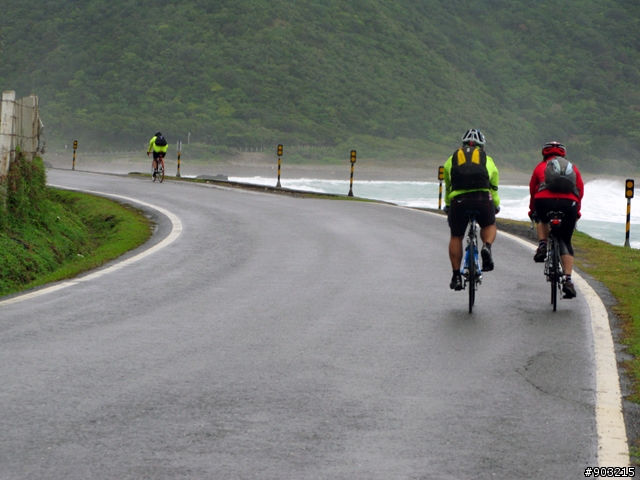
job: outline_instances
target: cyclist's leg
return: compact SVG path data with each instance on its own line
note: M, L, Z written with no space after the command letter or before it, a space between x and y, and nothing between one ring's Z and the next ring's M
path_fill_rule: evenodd
M462 263L463 251L463 240L466 229L467 223L464 207L459 200L453 199L451 202L448 218L451 234L449 246L449 255L453 273L452 279L449 287L457 291L462 290L462 279L460 271Z
M560 228L558 233L559 235L559 243L560 257L563 269L564 275L571 275L572 271L573 263L573 249L571 243L571 229L568 234L565 227L567 220L563 219L563 223Z
M466 203L454 197L451 201L448 217L448 221L451 234L449 246L449 255L453 271L455 272L460 270L463 253L463 239L465 234L468 221L466 214L467 208Z
M159 156L160 161L162 166L163 171L165 170L165 166L164 159L165 152L161 152Z
M548 213L551 209L549 199L535 199L535 210L539 219L536 228L538 239L538 247L533 258L535 262L540 263L545 261L547 254L547 245L550 232L550 227Z
M542 199L538 198L539 199L535 199L535 210L538 216L539 220L537 227L538 240L546 242L548 239L550 231L550 227L548 213L553 210L554 210L553 199L543 198Z
M486 226L480 229L480 235L483 245L480 252L482 260L482 271L487 272L494 270L494 263L491 248L496 237L497 233L497 228L495 224Z
M560 201L561 210L564 214L559 234L560 238L561 256L564 272L567 275L571 275L573 264L574 252L571 241L577 220L577 202L564 199Z
M572 270L574 257L570 254L565 254L567 255L561 255L561 260L563 268L565 275L570 275L572 274Z
M497 227L495 223L494 224L483 227L480 230L480 236L482 240L483 244L488 244L493 245L494 242L497 235Z
M462 258L463 254L463 237L457 237L452 235L450 238L449 249L449 255L452 268L453 271L459 271L461 267Z
M153 155L152 167L154 171L157 170L158 160L158 152L155 152L154 150Z
M537 222L537 229L536 227L539 242L542 241L546 242L549 236L550 230L550 224L542 221Z
M566 249L565 241L560 240L561 253L561 257L560 257L564 274L564 282L562 285L562 290L564 294L564 298L572 298L576 297L576 290L571 278L574 258L572 253L563 253Z
M476 218L480 227L480 236L482 243L479 254L480 253L482 260L482 270L488 272L494 270L494 263L492 255L491 248L495 240L497 234L497 230L494 205L491 196L487 196L487 198L475 202L475 209L478 213Z
M454 290L459 291L463 289L461 269L463 253L463 237L457 237L452 235L450 238L449 251L450 260L452 268L452 278L450 282L450 288Z

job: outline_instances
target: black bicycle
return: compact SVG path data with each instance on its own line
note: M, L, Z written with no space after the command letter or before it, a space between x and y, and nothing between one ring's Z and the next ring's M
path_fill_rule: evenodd
M558 291L562 290L562 285L564 281L564 274L560 254L560 240L557 234L559 228L561 225L564 212L548 212L549 223L551 227L547 245L547 257L545 261L544 273L548 281L551 285L551 302L554 313L557 308Z
M482 272L479 260L479 254L477 232L478 229L476 219L477 211L468 211L467 215L469 219L467 230L466 244L462 269L463 283L463 289L468 287L469 299L469 313L471 313L474 305L476 292L482 280Z
M158 159L153 161L154 165L155 163L155 168L152 168L152 181L154 182L159 181L157 182L162 183L164 179L164 171L163 164L162 159L163 161L163 156L159 156Z

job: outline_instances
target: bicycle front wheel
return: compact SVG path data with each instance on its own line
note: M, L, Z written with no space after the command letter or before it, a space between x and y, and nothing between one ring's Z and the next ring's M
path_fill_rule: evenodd
M472 313L473 306L475 301L476 281L476 277L477 273L476 268L476 263L475 259L477 254L476 249L474 242L470 242L468 246L469 250L468 253L469 257L468 274L469 313Z

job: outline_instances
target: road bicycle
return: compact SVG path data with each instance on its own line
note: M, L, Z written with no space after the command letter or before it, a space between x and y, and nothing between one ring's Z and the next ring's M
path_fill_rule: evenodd
M560 254L560 239L557 233L562 223L563 212L557 212L553 211L548 213L550 228L550 232L547 244L547 257L545 261L544 273L548 281L551 285L551 302L554 313L557 308L558 291L560 291L564 282L564 274Z
M477 210L466 212L469 220L467 230L466 244L462 269L463 285L464 290L468 287L469 301L469 313L471 313L474 305L476 292L482 280L482 271L479 260L478 237L478 227L476 221Z
M155 170L152 166L152 181L154 182L159 181L157 182L162 183L164 179L164 169L162 165L163 156L159 156L157 160L154 160L155 166L156 166Z

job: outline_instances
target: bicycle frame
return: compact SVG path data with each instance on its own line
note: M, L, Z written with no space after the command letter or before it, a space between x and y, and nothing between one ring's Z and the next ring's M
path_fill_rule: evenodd
M551 284L551 302L554 313L557 308L558 291L562 289L562 285L564 282L564 273L560 253L560 241L556 234L562 223L562 217L565 215L561 212L548 212L550 228L550 232L547 245L547 257L545 261L544 273L547 279Z
M164 179L164 155L159 155L157 159L155 157L152 162L152 182L156 182L157 179L161 184Z
M469 285L469 313L472 313L472 309L475 302L475 293L482 280L482 271L479 260L478 236L478 227L476 221L476 216L477 212L467 212L469 219L467 230L466 245L463 260L462 272L463 282L463 288L466 289Z

